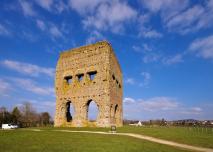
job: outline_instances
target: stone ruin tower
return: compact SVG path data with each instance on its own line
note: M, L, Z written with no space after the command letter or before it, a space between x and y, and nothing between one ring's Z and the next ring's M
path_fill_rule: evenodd
M72 49L61 53L57 64L55 81L56 99L55 127L82 127L86 126L103 127L110 127L111 125L122 126L123 124L123 118L122 95L123 97L122 74L121 69L114 52L110 44L106 41L102 41L94 44ZM91 122L88 119L88 108L91 101L95 102L98 108L98 112L96 120L97 121ZM70 112L70 104L72 104L74 111L74 116Z

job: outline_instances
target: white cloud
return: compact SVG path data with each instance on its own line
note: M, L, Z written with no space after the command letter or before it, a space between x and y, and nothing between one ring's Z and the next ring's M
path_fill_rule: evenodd
M45 31L48 35L49 36L50 36L53 41L55 38L62 38L63 36L63 30L64 29L60 30L57 25L52 23L53 22L44 22L43 20L37 19L36 22L37 27L42 31ZM64 23L63 26L65 26Z
M39 29L41 29L43 32L46 28L46 27L45 23L41 20L37 19L36 22L37 25Z
M123 107L125 119L149 119L164 118L168 118L168 113L170 113L174 111L180 107L180 103L174 98L168 97L155 97L147 99L140 99L136 100L136 99L129 97L127 97L123 99L124 105Z
M50 95L54 96L54 88L50 87L41 87L37 85L36 84L33 80L29 79L15 78L14 78L10 80L15 82L13 83L22 89L26 90L33 93L41 95Z
M172 31L178 32L182 34L184 34L206 28L213 26L213 16L211 15L213 12L212 0L207 1L202 5L195 5L176 15L171 18L166 24L167 28Z
M176 32L182 34L186 34L188 33L197 31L201 29L208 28L213 26L213 16L210 14L213 14L213 9L212 0L207 0L203 3L197 4L193 4L188 0L141 0L142 2L142 6L148 9L151 14L155 13L159 13L163 22L163 23L168 30L172 32Z
M160 60L161 59L161 55L159 55L155 53L148 53L150 54L145 54L143 58L143 62L145 63L156 62Z
M134 83L135 85L135 80L132 78L127 78L125 81L125 83L133 85Z
M59 13L63 12L63 11L68 9L67 3L66 5L63 1L46 0L35 0L36 4L42 8L52 13Z
M152 47L147 44L146 43L142 44L142 46L133 45L132 47L133 51L141 53L144 53L149 52L153 50L154 49L150 48Z
M19 2L21 6L23 13L25 16L36 16L36 13L33 8L31 3L29 1L23 0L19 0Z
M183 10L189 5L189 1L187 0L141 0L142 4L143 7L147 8L150 12L155 13L156 13L160 12L161 16L163 19L165 21L177 14Z
M58 29L58 27L53 24L50 26L50 27L49 31L53 38L56 38L63 37L63 36L62 32Z
M36 0L35 2L40 6L43 8L48 10L49 12L51 9L52 4L53 6L53 0Z
M183 62L183 59L181 54L177 54L177 55L171 57L165 58L162 59L162 62L167 65L170 65L179 63Z
M68 10L69 6L66 5L68 4L66 4L62 1L57 1L59 2L54 5L54 9L56 9L58 13L60 13L64 11L64 10Z
M86 43L87 44L96 43L94 42L100 41L106 39L104 37L100 32L96 31L93 31L89 34L91 35L87 38Z
M171 65L183 62L184 61L183 58L183 54L177 54L172 56L164 55L163 54L158 52L159 53L148 52L144 52L144 54L143 59L142 57L144 63L151 63L156 62L161 63L167 65Z
M1 66L2 65L5 67L18 72L21 73L26 74L32 76L38 76L42 74L44 74L48 76L53 77L54 75L54 69L52 68L46 68L31 64L22 62L15 61L9 60L5 60L1 62Z
M143 45L143 49L146 51L152 51L154 49L150 48L152 47L144 43Z
M143 82L139 85L141 86L145 86L144 87L148 85L150 83L151 75L150 73L146 72L142 72L141 74L144 78Z
M5 93L11 89L12 89L11 85L9 83L2 79L0 79L0 92L2 96L4 92Z
M145 0L141 0L145 7L149 9L150 11L155 12L161 11L164 10L172 9L177 10L181 10L187 6L184 5L188 4L188 0L148 0L150 1Z
M147 100L141 100L140 99L139 104L143 106L141 107L145 110L149 111L164 110L171 110L175 108L177 108L179 103L175 100L177 99L175 99L167 97L153 97L155 98L151 98Z
M84 15L87 13L91 13L94 12L96 7L101 3L107 1L105 0L85 0L87 1L83 0L69 0L69 4L72 9L76 10L79 14Z
M134 102L136 101L132 98L129 98L127 97L123 99L123 103L126 104L136 103Z
M71 7L83 16L83 22L82 20L85 29L91 28L97 30L101 31L105 31L109 30L115 33L123 32L124 28L124 23L135 19L137 15L137 12L131 7L126 3L118 0L106 1L92 0L92 2L90 1L84 1L80 0L80 1L71 0L70 3Z
M213 59L213 35L210 35L210 36L203 38L197 39L192 42L189 47L189 50L193 53L194 53L198 56L202 57L206 59Z
M199 107L200 106L193 107L189 107L185 105L179 101L175 98L164 96L160 96L158 97L154 97L146 99L136 99L129 97L124 98L123 102L124 104L124 115L125 119L137 119L141 120L158 119L162 119L162 118L175 120L173 119L180 119L195 118L193 119L201 118L204 111L203 108Z
M0 25L0 35L7 36L11 35L10 31L4 26L1 24Z
M140 35L141 36L145 38L159 38L163 37L162 33L158 32L155 30L149 30L144 28L141 32Z
M142 51L141 47L134 45L132 47L133 51L138 52L142 52Z
M190 108L187 108L179 112L186 115L200 115L203 111L203 109L199 107L194 107Z

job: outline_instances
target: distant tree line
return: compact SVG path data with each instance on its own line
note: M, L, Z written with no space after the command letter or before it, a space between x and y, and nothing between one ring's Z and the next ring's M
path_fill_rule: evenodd
M18 125L20 127L30 127L47 126L51 125L54 123L51 121L51 117L49 113L47 112L43 112L39 113L35 111L37 110L32 106L32 104L28 102L26 102L21 105L23 106L18 107L14 107L12 111L8 111L5 107L0 107L0 127L1 125L6 123L6 124L10 123Z

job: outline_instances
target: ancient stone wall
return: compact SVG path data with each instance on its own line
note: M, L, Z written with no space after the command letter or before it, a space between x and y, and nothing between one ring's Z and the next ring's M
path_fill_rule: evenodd
M122 75L119 63L118 62L111 46L108 42L103 41L98 43L73 49L65 52L61 53L57 64L55 81L56 97L56 105L55 122L55 126L75 126L73 127L91 126L108 127L113 124L115 124L118 126L122 126ZM92 123L93 122L88 121L88 108L91 101L94 101L97 105L99 112L96 121ZM70 104L72 104L75 112L73 116L69 113Z

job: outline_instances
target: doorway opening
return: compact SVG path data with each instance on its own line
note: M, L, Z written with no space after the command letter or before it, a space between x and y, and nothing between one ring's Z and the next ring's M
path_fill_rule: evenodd
M74 112L74 108L71 101L68 101L66 104L66 118L67 122L71 122L73 120Z
M96 105L95 101L91 100L89 100L87 104L87 120L93 122L95 122L97 119L99 113L99 109L97 103Z

